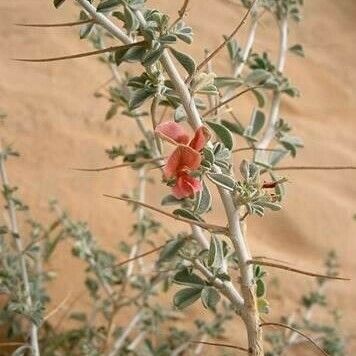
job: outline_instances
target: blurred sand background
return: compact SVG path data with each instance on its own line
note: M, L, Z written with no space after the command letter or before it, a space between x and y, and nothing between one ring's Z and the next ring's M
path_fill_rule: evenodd
M21 153L21 158L7 165L12 184L20 185L22 196L31 207L33 217L49 220L48 199L54 197L78 219L87 221L103 246L114 248L118 242L130 238L125 234L133 218L126 204L105 200L102 193L123 193L132 187L132 171L124 170L96 174L80 173L70 170L71 167L93 167L110 163L103 150L119 143L130 143L136 134L135 126L128 118L118 117L108 122L103 121L108 104L105 100L93 98L93 92L111 76L106 67L93 58L47 64L22 64L10 60L16 57L43 57L76 53L92 49L86 40L80 41L76 29L35 29L15 27L13 23L27 23L64 22L76 19L77 10L70 1L57 11L52 5L52 1L4 0L0 2L0 108L9 115L0 126L0 137L13 144ZM303 59L289 54L286 69L292 81L301 91L301 97L293 100L284 99L282 114L294 127L295 131L304 139L305 146L296 159L287 163L315 165L356 164L355 81L356 2L352 0L331 1L315 0L306 2L303 22L299 25L291 25L289 44L302 43L307 57ZM266 218L250 218L248 225L250 246L254 255L263 255L289 261L302 268L321 271L324 257L330 249L335 249L341 258L343 275L355 277L356 222L352 218L356 210L356 172L317 171L313 172L287 172L290 181L283 211L268 214ZM194 28L195 40L193 45L184 49L201 59L204 48L213 49L221 40L221 35L229 33L242 16L243 9L223 1L213 0L192 0L187 21ZM60 303L70 291L75 296L81 276L81 264L71 258L69 247L63 244L52 267L59 275L51 288L54 306ZM281 312L292 311L302 289L312 285L311 279L270 269L270 276L278 276L285 299L271 298L272 313L267 318L275 321ZM356 326L356 283L331 282L328 287L334 305L344 311L343 326L347 334L354 334ZM271 50L275 59L277 38L277 30L271 18L266 15L259 28L255 50ZM244 123L248 121L252 105L251 97L235 103L234 109ZM157 0L152 2L174 16L181 2ZM213 65L216 73L226 73L227 57L223 52ZM147 201L157 204L162 188L157 185L149 189ZM217 212L210 221L224 223L223 215ZM239 341L240 330L231 330L232 337ZM356 349L354 344L350 344L349 354L353 355ZM244 41L245 29L239 33L238 40ZM196 307L195 315L206 312Z

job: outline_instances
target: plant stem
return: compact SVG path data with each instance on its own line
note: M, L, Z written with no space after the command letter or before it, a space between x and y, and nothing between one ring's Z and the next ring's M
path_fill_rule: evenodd
M236 308L237 312L241 312L244 305L244 301L236 290L231 283L222 280L217 278L198 260L194 260L193 263L196 268L207 278L212 285L221 291L224 295Z
M239 257L239 264L243 282L242 285L242 291L246 306L243 314L243 318L246 324L250 350L252 356L263 356L263 345L262 332L259 326L259 318L258 311L256 307L255 292L252 270L252 266L248 266L246 262L248 261L250 254L246 244L245 244L240 226L238 211L235 206L231 195L224 190L220 188L219 191L228 217L230 236ZM186 84L180 75L167 51L164 51L160 60L181 100L187 114L190 126L195 130L200 127L202 123L199 112ZM116 26L104 15L96 12L95 7L86 0L76 0L93 18L115 37L126 44L133 42L123 31ZM145 20L140 10L135 12L142 26L145 26Z
M132 273L137 256L139 252L139 247L143 237L141 233L140 234L137 241L132 248L130 254L129 259L131 259L128 265L127 270L126 277L128 280ZM143 167L139 169L138 176L139 181L138 190L138 201L144 203L145 201L146 183L145 168ZM137 209L137 220L139 226L143 222L145 211L144 207L141 204Z
M236 77L240 76L246 63L254 42L255 41L256 31L258 23L258 18L256 14L252 12L252 17L249 29L248 35L244 49L242 55L242 60L236 67L234 71L234 77ZM257 4L254 5L257 6Z
M136 337L130 344L128 347L129 352L130 351L134 351L141 342L144 337L145 337L147 332L145 331L141 331Z
M281 94L279 90L275 90L273 94L270 111L268 119L267 126L262 138L256 146L257 148L262 149L267 148L273 139L275 135L275 126L278 120L281 100ZM284 68L285 64L288 47L288 20L286 16L280 21L280 35L279 54L276 68L278 72L283 73ZM260 160L266 157L265 153L260 152L256 155Z
M234 246L238 259L241 276L241 290L244 300L244 307L242 310L241 316L245 324L247 331L249 348L252 356L263 356L263 337L262 330L259 325L260 323L253 275L253 267L248 265L248 262L251 258L250 252L246 244L243 233L240 220L239 211L235 208L233 200L226 190L219 188L220 194L227 215L230 233L230 238Z
M143 311L141 310L133 317L126 328L121 335L116 341L112 349L108 354L108 356L116 356L120 354L120 350L121 350L123 346L125 341L129 335L139 322L141 319Z
M26 297L26 302L29 310L32 310L33 303L31 295L31 291L28 272L26 262L25 256L26 255L22 254L23 249L23 245L21 237L19 231L18 223L16 213L16 207L14 202L11 198L6 198L7 200L8 210L10 222L10 227L12 235L14 239L19 258L22 277L22 281L24 285L24 290ZM34 356L39 356L40 354L38 336L38 329L35 323L31 321L31 329L30 333L32 352ZM9 182L6 171L5 166L3 153L0 150L0 174L3 186L6 187L10 187Z

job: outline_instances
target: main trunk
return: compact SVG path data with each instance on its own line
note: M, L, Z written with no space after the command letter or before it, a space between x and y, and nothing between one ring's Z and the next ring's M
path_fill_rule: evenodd
M254 287L244 287L243 294L245 298L245 304L244 309L242 313L242 318L246 326L247 336L248 337L249 355L254 356L264 356L263 337L263 333L262 329L260 325L261 324L258 310L257 305L257 301L254 289Z

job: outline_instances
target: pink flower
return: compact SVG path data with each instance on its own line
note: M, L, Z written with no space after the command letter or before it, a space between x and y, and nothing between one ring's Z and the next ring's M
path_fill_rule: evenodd
M201 181L185 172L180 172L182 173L179 173L176 179L175 185L173 186L172 191L173 195L178 199L183 199L181 198L189 197L202 190L202 185Z
M177 147L169 157L166 163L164 170L165 177L169 179L175 178L175 184L173 187L172 192L175 197L179 199L191 196L202 189L202 185L200 180L190 175L191 172L198 169L201 163L201 156L200 152L204 147L206 143L210 138L210 134L207 128L203 126L199 127L196 131L194 137L190 140L189 136L183 128L178 124L174 122L166 122L157 126L155 132L163 139L177 146Z

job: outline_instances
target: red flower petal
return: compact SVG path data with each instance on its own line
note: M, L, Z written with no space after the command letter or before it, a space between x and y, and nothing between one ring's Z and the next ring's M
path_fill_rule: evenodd
M196 178L191 176L186 173L181 173L178 177L176 183L176 185L172 188L172 192L174 196L178 199L183 199L181 198L189 197L193 195L197 192L202 190L202 183Z
M171 121L172 122L165 122L160 124L156 127L155 132L163 139L171 143L176 144L183 144L185 145L189 143L189 137L187 133L185 132L184 128L175 122Z
M188 146L179 145L169 157L164 168L164 173L167 178L176 177L180 172L188 170L189 171L198 169L201 163L201 156L199 152L195 150Z
M206 127L202 126L197 129L193 138L189 144L189 146L198 151L200 151L204 148L206 144L209 140L211 136L210 132L209 131Z

